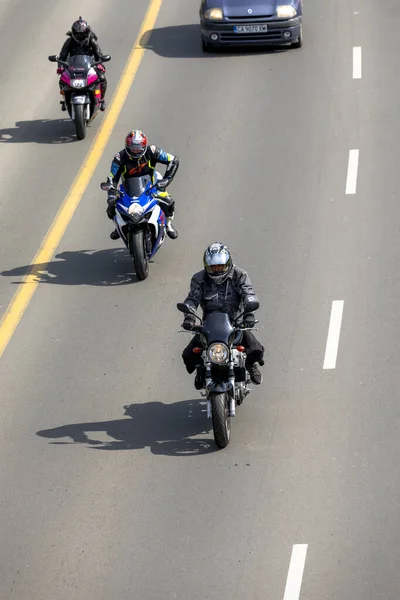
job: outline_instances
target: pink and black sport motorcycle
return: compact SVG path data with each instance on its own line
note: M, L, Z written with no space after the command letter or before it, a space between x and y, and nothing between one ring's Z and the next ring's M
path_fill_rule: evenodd
M86 135L86 128L93 120L99 111L101 96L100 83L98 76L94 67L104 62L108 62L112 57L107 55L102 57L101 61L94 61L93 57L82 55L68 57L66 62L59 59L57 55L48 56L49 62L57 62L65 68L60 77L60 90L65 99L65 106L68 111L70 117L75 124L76 134L78 139L84 139Z

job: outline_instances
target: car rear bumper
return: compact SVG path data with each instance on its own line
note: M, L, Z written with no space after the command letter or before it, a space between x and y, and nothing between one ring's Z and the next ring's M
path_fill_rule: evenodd
M292 19L286 20L266 21L260 20L254 23L244 22L217 23L201 19L201 30L202 38L205 43L213 46L262 45L278 45L289 44L296 41L300 36L302 17L300 16ZM249 25L267 25L267 31L254 33L235 33L234 26Z

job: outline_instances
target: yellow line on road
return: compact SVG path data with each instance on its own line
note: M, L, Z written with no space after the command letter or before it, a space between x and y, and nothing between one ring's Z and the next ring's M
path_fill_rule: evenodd
M103 122L87 155L68 193L31 264L28 272L19 286L0 323L0 357L1 357L28 305L39 283L37 265L43 270L43 264L47 265L52 258L91 179L108 142L119 116L143 58L150 33L145 34L153 29L162 4L162 0L151 0L137 37Z

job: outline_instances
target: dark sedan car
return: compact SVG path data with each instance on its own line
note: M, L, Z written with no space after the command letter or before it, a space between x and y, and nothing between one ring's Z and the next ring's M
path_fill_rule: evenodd
M272 46L285 45L297 48L302 47L302 0L201 0L200 12L202 43L204 52L210 51L214 47L237 46L261 46L268 45Z

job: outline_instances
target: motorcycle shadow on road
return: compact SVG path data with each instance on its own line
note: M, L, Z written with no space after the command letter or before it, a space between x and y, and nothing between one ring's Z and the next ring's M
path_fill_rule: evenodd
M181 456L194 456L214 452L218 450L212 439L194 437L209 433L212 427L211 422L206 416L206 403L197 399L165 404L157 401L129 405L125 406L125 416L130 417L116 420L100 422L70 424L37 432L38 436L55 440L63 438L70 438L70 440L49 442L56 445L73 444L87 444L88 448L99 450L138 450L148 447L154 455Z
M192 58L215 59L219 57L240 56L249 56L257 54L273 54L287 51L287 48L277 47L233 47L214 50L208 53L203 52L201 46L201 33L200 24L185 24L180 25L155 28L144 33L140 41L141 47L154 52L160 56L168 58Z
M27 143L50 144L63 144L78 141L75 133L74 126L70 119L39 119L30 121L17 121L14 128L0 129L0 143Z
M33 274L38 282L52 284L72 286L82 285L97 286L115 286L131 284L139 281L134 271L133 262L126 249L122 247L94 251L90 250L66 251L57 254L53 260L46 264L27 265L0 272L2 277L23 277L29 273ZM11 283L15 285L23 283L20 279Z

